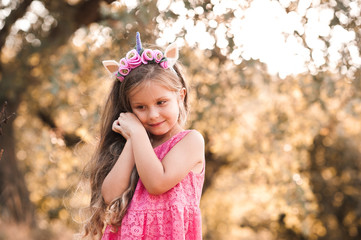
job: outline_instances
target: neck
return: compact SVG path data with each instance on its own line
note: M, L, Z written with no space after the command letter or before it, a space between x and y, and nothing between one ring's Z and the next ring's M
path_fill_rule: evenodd
M162 135L150 135L150 139L153 147L159 146L160 145L168 140L175 135L184 130L182 129L184 128L180 127L177 123L177 126L173 127L171 130L166 133Z

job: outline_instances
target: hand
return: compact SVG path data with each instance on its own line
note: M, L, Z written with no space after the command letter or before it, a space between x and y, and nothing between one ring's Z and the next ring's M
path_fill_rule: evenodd
M132 133L140 129L144 129L143 125L141 123L138 119L135 114L127 112L128 113L120 113L119 117L113 122L112 129L114 131L121 134L122 136L128 140L131 136Z

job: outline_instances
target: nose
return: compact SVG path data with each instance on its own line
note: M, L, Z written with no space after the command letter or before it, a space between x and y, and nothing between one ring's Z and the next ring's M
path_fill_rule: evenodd
M148 115L149 119L156 119L159 115L159 113L157 109L153 107L149 109Z

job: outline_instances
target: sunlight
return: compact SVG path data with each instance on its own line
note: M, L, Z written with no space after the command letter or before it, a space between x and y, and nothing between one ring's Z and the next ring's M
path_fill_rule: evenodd
M269 73L274 74L278 74L282 77L292 74L297 74L307 70L306 63L309 59L309 51L303 47L302 40L297 38L292 33L297 30L301 35L304 31L301 21L301 17L293 12L287 13L283 7L279 3L266 0L256 0L252 2L251 6L242 13L238 13L239 17L233 20L230 27L230 31L233 35L236 46L241 46L241 50L237 50L239 60L234 53L231 57L239 62L243 59L247 60L251 59L258 59L267 64Z
M125 5L128 9L129 12L130 10L135 8L139 3L138 1L132 0L118 0L118 1L113 3L113 4L117 4L117 2L121 4L121 5Z
M1 0L2 7L3 6L8 6L10 4L11 0Z
M10 15L11 11L11 9L9 8L2 8L4 9L0 9L0 19L3 20Z
M32 11L39 16L44 18L49 15L49 11L47 10L42 2L38 1L33 1L30 6L30 10Z
M170 0L158 0L157 2L157 6L159 10L160 12L161 10L161 12L166 10L169 6L170 4Z
M31 25L29 21L25 19L21 19L17 21L16 20L15 27L15 28L23 31L26 32L30 29Z
M338 25L330 29L330 23L334 16L334 11L331 7L333 3L327 5L315 0L300 0L295 11L286 12L285 8L296 0L283 0L279 2L268 0L253 0L249 7L247 1L220 0L212 0L213 7L212 12L208 13L207 20L195 20L195 14L204 14L204 9L199 7L187 11L183 1L175 1L163 0L158 3L159 11L166 11L167 7L180 17L173 23L159 22L159 27L162 31L156 44L165 45L175 40L177 35L181 33L182 29L185 29L185 42L192 47L197 47L202 50L212 49L216 46L220 48L222 53L229 56L235 64L239 64L244 60L256 59L266 64L270 74L279 75L282 79L290 75L294 75L308 71L315 73L316 69L322 67L329 61L329 66L336 71L338 63L342 56L341 49L346 45L354 64L354 69L361 66L361 59L355 39L355 32L350 32ZM359 16L361 9L356 3L350 3L352 15ZM230 11L235 16L228 22L222 20ZM233 38L234 43L233 52L229 52L229 38ZM326 46L322 38L330 39L330 45ZM348 22L347 16L341 17L341 22ZM209 28L215 29L214 36L209 33ZM299 35L304 35L304 39Z

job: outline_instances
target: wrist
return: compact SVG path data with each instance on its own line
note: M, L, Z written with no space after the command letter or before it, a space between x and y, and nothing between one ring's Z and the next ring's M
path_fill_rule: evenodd
M144 127L136 127L138 128L133 128L131 132L130 133L130 139L134 138L135 139L136 139L144 135L148 136L147 135L147 133Z

